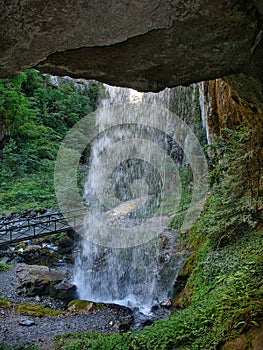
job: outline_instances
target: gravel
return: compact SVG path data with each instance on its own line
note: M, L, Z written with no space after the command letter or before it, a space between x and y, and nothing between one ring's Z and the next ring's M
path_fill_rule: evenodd
M121 325L124 319L129 317L117 308L116 309L106 306L102 309L87 313L81 313L69 315L52 316L36 317L27 317L15 312L11 309L5 309L5 315L0 316L0 343L13 344L17 343L36 340L39 342L43 342L50 341L55 335L68 332L97 330L102 331L119 331Z
M29 341L36 341L40 350L51 350L53 345L52 340L55 335L68 332L81 331L89 331L96 330L104 332L121 331L126 330L127 324L131 324L133 320L132 312L127 308L112 304L106 304L100 309L96 309L89 312L80 312L71 314L67 313L57 316L45 316L41 317L31 316L26 316L19 313L15 312L13 308L8 308L0 307L0 344L7 344L9 345L28 342ZM48 306L54 309L59 309L65 307L61 302L48 297L39 296L35 297L27 297L16 293L17 282L16 277L15 268L0 273L0 297L5 297L14 302L30 302L40 304L45 307Z

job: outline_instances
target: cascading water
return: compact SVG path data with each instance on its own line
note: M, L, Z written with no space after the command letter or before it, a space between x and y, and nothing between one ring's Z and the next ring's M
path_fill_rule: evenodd
M97 114L96 121L99 132L93 143L89 172L84 187L84 196L89 212L84 221L85 233L80 240L78 253L75 260L74 279L80 299L120 304L139 309L144 313L149 313L153 304L171 296L172 286L185 256L184 252L176 252L176 238L173 231L164 228L157 234L151 234L155 227L164 216L159 207L162 200L164 182L173 192L176 175L168 172L169 176L161 176L166 172L161 169L162 165L167 168L167 162L161 162L159 168L154 165L154 157L146 157L152 152L153 144L158 148L162 148L167 153L167 139L164 132L136 122L116 123L111 127L107 126L112 115L111 106L120 106L116 113L126 113L125 105L129 105L130 111L136 115L136 106L143 102L156 106L161 104L165 107L169 107L170 99L169 88L158 94L142 94L131 89L112 87L104 85L106 97L101 100L101 107ZM135 237L142 237L145 233L146 238L136 244L129 238L123 238L120 245L117 238L111 243L96 238L99 237L119 237L115 230L127 231L131 227ZM107 150L113 147L113 154L119 162L112 165L112 157L107 156ZM103 222L103 226L96 227L96 220ZM129 140L128 148L123 144L124 140ZM106 169L109 165L111 169L109 175ZM180 186L176 185L179 193ZM124 157L122 152L126 152Z

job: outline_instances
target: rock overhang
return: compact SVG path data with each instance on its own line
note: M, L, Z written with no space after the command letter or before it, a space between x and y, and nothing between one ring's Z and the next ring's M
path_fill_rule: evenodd
M152 0L108 1L104 0L88 2L84 0L68 1L55 0L51 2L44 0L17 0L13 1L2 1L0 7L2 19L0 23L1 32L0 77L8 77L26 68L35 67L42 72L57 75L67 75L78 78L94 79L114 85L132 87L141 91L158 91L168 86L186 85L199 81L231 76L230 82L241 90L240 75L249 77L250 84L254 85L251 96L256 95L256 100L261 101L263 80L262 7L259 1L224 0L220 2L213 0L176 0L164 1Z

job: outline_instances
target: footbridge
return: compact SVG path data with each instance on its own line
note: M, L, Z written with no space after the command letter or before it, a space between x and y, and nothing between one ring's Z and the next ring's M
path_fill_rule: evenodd
M11 244L36 238L44 236L51 235L63 232L72 230L81 224L84 212L81 210L73 210L63 214L59 212L56 212L44 215L38 215L34 217L22 218L11 220L6 219L1 221L0 228L0 248L11 245ZM66 216L67 220L65 219L64 215ZM68 222L72 223L70 226Z

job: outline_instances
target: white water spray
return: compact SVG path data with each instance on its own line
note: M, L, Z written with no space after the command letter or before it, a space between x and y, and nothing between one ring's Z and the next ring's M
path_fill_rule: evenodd
M74 276L74 281L78 289L79 298L101 302L116 303L132 307L138 307L143 313L149 313L153 304L166 298L171 291L174 280L183 260L183 254L175 254L175 237L174 232L168 230L163 234L140 245L123 248L104 247L89 240L91 231L97 230L87 216L85 220L86 239L81 239L79 250L75 263ZM163 185L160 175L160 169L154 169L152 165L139 159L133 159L129 158L114 167L112 176L107 185L103 184L104 179L102 155L108 148L122 140L141 137L146 138L150 132L150 137L157 145L163 142L163 137L158 130L149 130L141 125L137 126L131 125L127 127L121 125L110 131L99 136L92 147L92 154L90 168L84 190L84 196L92 214L100 220L108 221L109 224L116 227L139 226L150 211L158 209ZM154 104L169 100L169 89L162 93L167 99L158 97L154 94L143 94L131 89L112 87L105 85L106 98L101 101L102 111L97 114L97 123L99 131L104 130L108 122L107 107L120 103L140 104L143 99ZM147 155L152 145L148 143L138 142L133 147L132 152L136 157L138 147L140 152ZM103 186L103 195L107 192L107 203L100 204L102 200L98 200L98 193ZM169 240L169 249L162 247L164 240ZM173 264L177 260L171 271L169 264L173 253ZM161 213L157 213L157 220L162 217ZM167 263L166 272L163 263ZM167 256L163 256L165 248Z

